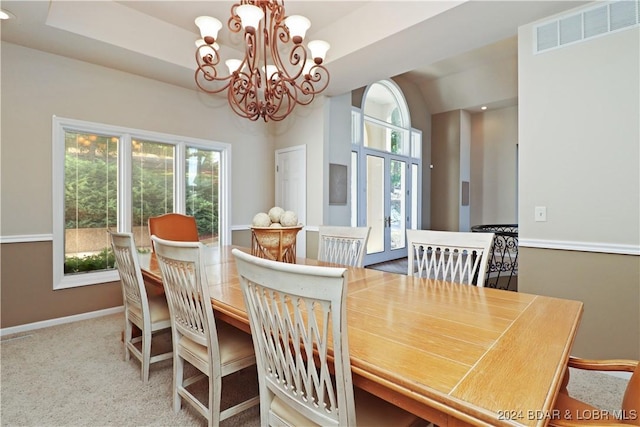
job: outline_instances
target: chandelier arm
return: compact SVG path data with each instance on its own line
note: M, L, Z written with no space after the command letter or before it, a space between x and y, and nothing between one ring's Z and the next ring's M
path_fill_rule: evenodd
M290 90L284 86L288 86L283 80L280 84L281 88L277 91L280 95L278 99L278 105L271 109L269 116L270 119L274 121L280 121L287 117L293 110L298 103L294 96L292 95ZM284 110L281 106L285 103L286 107ZM295 85L293 85L294 89L295 91Z
M291 40L289 32L284 23L284 16L280 16L280 18L273 23L271 34L272 34L272 38L270 48L270 53L274 64L281 73L289 80L296 79L301 74L303 67L299 66L300 62L300 57L298 52L299 52L301 48L306 60L306 51L302 45L294 44L289 55L289 62L293 67L286 66L280 54L280 44L286 44ZM296 70L292 75L291 70Z
M228 21L227 24L229 30L235 33L239 33L242 29L242 26L240 18L237 13L236 10L242 3L237 3L232 5L231 10L231 16Z
M235 73L234 76L235 77L227 94L228 101L234 112L243 117L256 121L260 116L255 105L255 97L252 98L252 85L251 87L249 76L244 73Z
M309 74L305 75L303 80L299 86L303 92L303 93L316 95L322 92L326 89L328 85L330 80L330 76L327 69L322 65L315 65L309 70Z

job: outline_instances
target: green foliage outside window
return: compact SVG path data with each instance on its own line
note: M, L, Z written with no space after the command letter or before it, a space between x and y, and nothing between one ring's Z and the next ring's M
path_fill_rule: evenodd
M118 196L117 192L118 162L117 139L109 136L100 136L66 132L65 176L65 229L117 229ZM132 163L132 182L133 218L142 225L147 223L149 217L161 215L173 211L173 158L168 158L160 152L156 153L146 151L144 158ZM199 232L202 237L218 236L218 165L216 153L203 150L196 150L198 158L198 173L187 190L186 213L195 216ZM65 256L65 274L108 269L114 267L114 259L110 248L105 248L97 254ZM152 148L161 144L145 144L145 148ZM167 162L172 164L167 169Z

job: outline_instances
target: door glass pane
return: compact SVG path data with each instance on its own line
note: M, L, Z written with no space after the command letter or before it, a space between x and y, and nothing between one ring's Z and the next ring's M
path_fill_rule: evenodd
M220 152L197 148L187 148L187 152L185 169L186 173L186 213L196 218L200 240L206 244L217 244L219 240L219 176Z
M65 251L64 274L70 274L112 269L115 267L107 230L117 228L117 208L118 144L119 140L116 136L65 131L65 174L64 183L65 193L64 206L65 228L64 245Z
M132 231L138 248L151 250L148 226L148 218L160 215L174 211L174 168L175 150L173 145L138 139L132 139Z
M384 203L384 158L367 155L367 190L366 194L367 212L367 226L371 226L371 230L367 246L367 254L375 253L384 251L385 214Z
M391 182L390 189L391 192L390 197L391 204L390 208L391 228L391 249L397 249L405 247L406 192L406 162L395 160L391 160L390 165L390 178Z

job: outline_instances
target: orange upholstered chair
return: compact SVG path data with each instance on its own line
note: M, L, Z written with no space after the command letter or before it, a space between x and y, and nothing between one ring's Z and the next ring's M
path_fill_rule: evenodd
M626 426L633 425L640 426L640 365L638 361L630 360L588 360L571 357L568 365L573 368L585 370L610 371L620 371L633 372L624 394L620 411L609 412L598 409L586 403L569 396L566 387L569 381L569 369L565 375L565 379L557 399L549 426L559 427L582 426Z
M169 213L155 217L150 217L148 221L149 231L150 236L156 236L162 239L173 241L188 242L195 242L199 241L199 237L195 217L176 213Z

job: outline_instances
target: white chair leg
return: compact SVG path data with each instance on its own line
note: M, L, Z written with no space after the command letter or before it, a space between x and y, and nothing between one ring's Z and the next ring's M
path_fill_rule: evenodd
M173 404L174 412L177 413L181 410L181 398L178 392L178 388L182 386L183 382L184 372L184 360L177 353L177 351L174 351L174 368L173 391ZM174 350L177 348L174 345Z
M208 407L209 417L208 427L218 426L220 422L220 417L221 395L220 391L222 387L222 382L220 377L216 376L215 378L209 378L209 403Z
M127 319L125 319L125 327L123 340L124 348L124 357L125 361L131 360L130 359L130 351L128 345L132 338L132 323Z
M150 359L151 355L151 346L152 336L150 330L146 330L143 332L142 345L142 379L144 383L147 383L149 379Z

